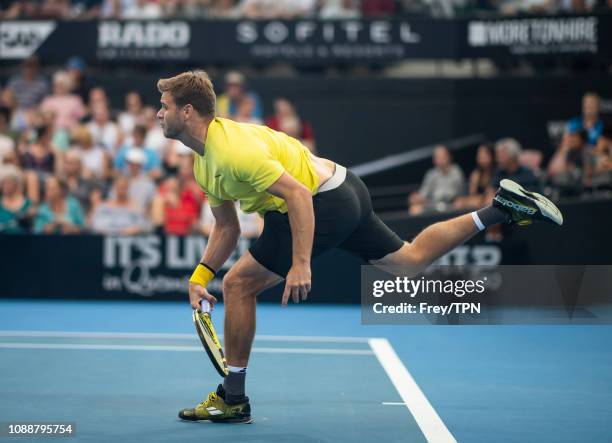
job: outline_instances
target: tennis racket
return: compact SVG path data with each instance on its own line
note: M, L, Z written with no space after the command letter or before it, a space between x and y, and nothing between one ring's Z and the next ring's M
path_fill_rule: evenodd
M193 310L193 321L197 332L202 344L215 368L222 377L226 377L229 372L226 360L220 343L213 326L209 312L204 312L200 309Z

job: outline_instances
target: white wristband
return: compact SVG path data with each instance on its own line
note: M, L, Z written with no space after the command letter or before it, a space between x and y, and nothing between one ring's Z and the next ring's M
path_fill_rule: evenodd
M486 228L485 226L480 219L476 211L473 211L471 214L473 220L480 232Z

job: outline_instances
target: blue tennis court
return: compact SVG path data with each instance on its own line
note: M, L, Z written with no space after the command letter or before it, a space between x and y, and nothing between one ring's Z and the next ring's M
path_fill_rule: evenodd
M0 301L0 421L63 421L77 423L74 441L101 442L113 439L127 442L198 441L215 437L240 441L297 441L522 442L609 441L609 419L612 414L612 353L610 346L612 328L597 326L548 327L455 327L439 326L387 327L361 326L358 306L290 306L287 310L267 303L258 307L258 331L246 381L256 423L249 425L227 425L181 422L176 411L199 403L220 381L192 330L190 307L184 303L159 302L11 301ZM222 310L220 306L212 317L221 332Z

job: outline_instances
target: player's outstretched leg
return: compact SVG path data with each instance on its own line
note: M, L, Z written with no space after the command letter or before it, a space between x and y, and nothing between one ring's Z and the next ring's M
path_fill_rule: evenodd
M409 266L410 274L415 275L421 272L434 261L457 246L468 240L474 235L490 226L503 223L508 224L527 225L535 221L545 221L559 226L563 224L563 217L559 209L548 199L540 194L527 191L517 183L506 179L501 181L500 186L491 205L474 212L434 224L426 228L411 242L406 242L402 248L378 260L371 262L377 265L396 265Z
M236 263L226 275L223 282L223 298L225 310L224 344L225 354L230 372L216 391L210 393L206 399L193 408L184 409L179 412L180 419L193 421L198 420L209 420L213 422L238 423L252 423L250 400L245 394L246 369L255 332L256 306L256 296L264 290L276 284L282 280L279 276L269 271L260 264L247 251Z

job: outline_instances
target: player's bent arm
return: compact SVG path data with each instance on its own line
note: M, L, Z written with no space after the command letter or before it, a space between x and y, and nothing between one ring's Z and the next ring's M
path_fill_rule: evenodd
M240 236L240 227L234 202L226 200L223 204L217 207L211 208L215 221L209 236L208 242L202 258L201 262L205 263L214 270L218 271L233 252Z
M288 215L292 233L293 255L293 263L310 263L314 233L314 213L312 199L312 193L302 184L285 172L280 178L267 189L268 192L285 200L288 210Z
M312 251L315 224L312 194L307 188L285 172L279 179L268 188L267 192L284 199L287 205L292 237L292 266L287 275L285 289L282 300L282 305L286 305L290 295L294 302L298 303L300 299L305 300L311 287L311 279L310 262Z

